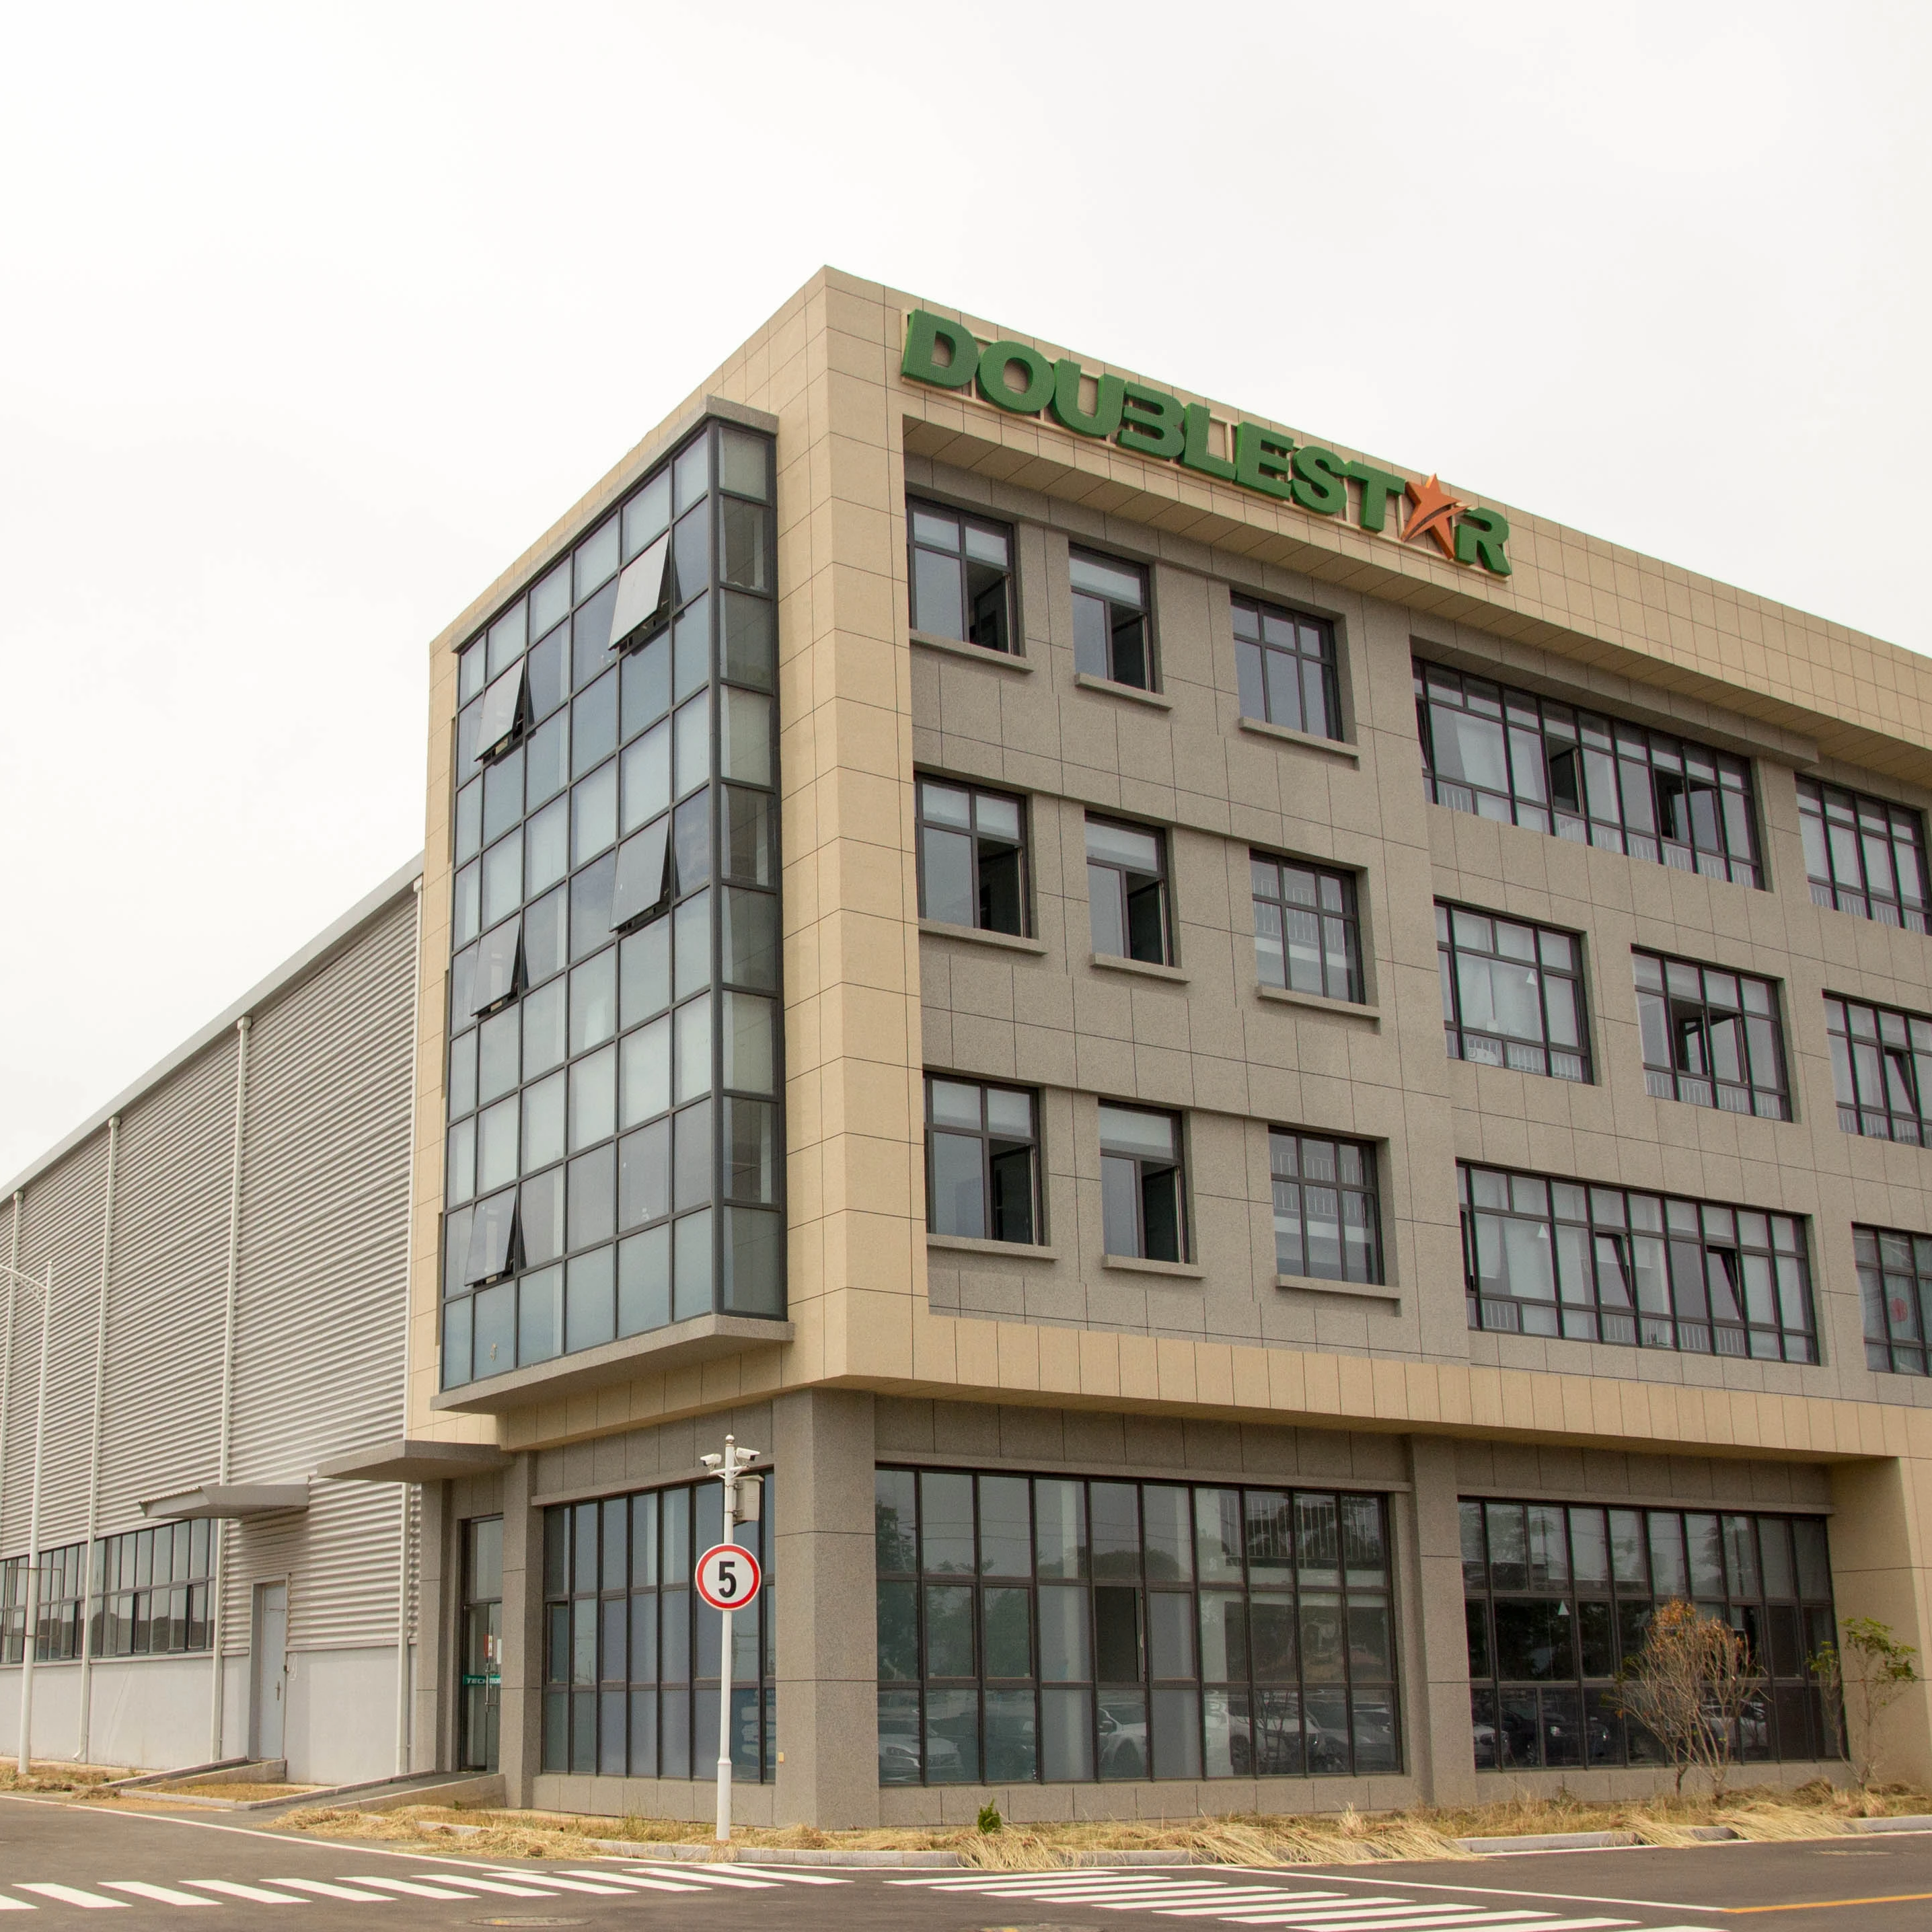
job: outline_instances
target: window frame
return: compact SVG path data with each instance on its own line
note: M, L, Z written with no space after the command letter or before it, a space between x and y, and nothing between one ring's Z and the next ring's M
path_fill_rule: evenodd
M1187 1196L1187 1159L1184 1118L1180 1112L1102 1100L1099 1102L1098 1143L1100 1156L1102 1202L1102 1249L1104 1258L1186 1264L1190 1262L1192 1226ZM1136 1247L1124 1255L1108 1246L1106 1205L1108 1162L1125 1162L1132 1167ZM1172 1136L1172 1155L1165 1158L1130 1149L1108 1148L1104 1118L1109 1111L1162 1120L1168 1124ZM1150 1180L1172 1177L1175 1252L1172 1256L1148 1254L1147 1189Z
M1534 1076L1594 1084L1582 934L1439 898L1436 902L1438 971L1443 1002L1445 1045L1449 1058ZM1536 978L1542 1035L1535 1042L1468 1024L1462 1015L1464 990L1459 962L1464 958L1516 964L1531 964ZM1577 1046L1561 1046L1550 1036L1551 976L1573 986ZM1518 961L1497 949L1493 928L1503 926L1520 929L1532 935L1533 963ZM1492 928L1491 948L1486 952L1464 943L1458 925L1465 917L1486 920ZM1572 964L1552 967L1545 956L1545 939L1560 940L1570 948ZM1464 1050L1471 1036L1497 1042L1500 1057L1490 1060ZM1574 1072L1558 1070L1558 1055L1576 1063ZM1524 1064L1532 1052L1540 1058L1540 1065Z
M1932 1373L1932 1235L1855 1222L1852 1230L1862 1313L1862 1331L1867 1366L1875 1372L1924 1376ZM1906 1304L1901 1311L1897 1298L1903 1296ZM1887 1253L1897 1244L1904 1251Z
M1864 1137L1886 1138L1905 1144L1932 1146L1932 1017L1827 992L1824 996L1839 1123L1842 1131ZM1911 1100L1912 1112L1905 1112L1892 1106L1890 1097L1895 1080ZM1863 1091L1870 1078L1880 1088L1879 1105L1868 1105ZM1858 1032L1853 1014L1869 1017L1870 1034ZM1887 1039L1888 1022L1894 1022L1900 1039Z
M1458 1160L1456 1168L1466 1310L1470 1329L1570 1339L1730 1360L1778 1360L1816 1366L1823 1358L1807 1217ZM1523 1256L1526 1274L1539 1252L1546 1262L1548 1294L1485 1292L1484 1216L1498 1225L1490 1238L1507 1278L1513 1252ZM1710 1310L1714 1285L1729 1293L1736 1314L1719 1317ZM1526 1237L1510 1234L1507 1222L1538 1230ZM1794 1304L1801 1319L1795 1325L1784 1318Z
M1616 1706L1616 1664L1633 1656L1657 1607L1687 1595L1746 1636L1764 1681L1733 1742L1742 1761L1800 1763L1831 1757L1834 1730L1807 1659L1836 1635L1829 1547L1825 1520L1798 1513L1608 1506L1516 1497L1461 1496L1458 1504L1473 1736L1478 1774L1662 1766L1664 1749ZM1515 1658L1504 1656L1504 1612L1514 1627ZM1511 1728L1534 1748L1521 1756L1510 1750ZM1510 1661L1530 1664L1530 1671L1504 1671ZM1558 1675L1563 1650L1574 1668ZM1824 1594L1806 1588L1822 1576Z
M905 508L909 625L913 634L965 644L1009 657L1021 656L1017 536L1014 525L979 512L963 510L934 500L908 495ZM1006 545L1006 561L1001 572L1000 621L1005 641L990 644L975 634L974 600L970 590L970 566L974 562L968 549L968 532L974 530L998 538ZM918 553L922 550L956 560L959 566L959 605L957 633L921 622ZM916 520L920 514L951 520L956 526L959 544L950 552L920 539Z
M1436 804L1712 878L1768 891L1768 866L1750 761L1682 738L1414 655L1411 663L1426 795ZM1433 710L1439 705L1446 713L1468 715L1496 727L1496 784L1444 775L1434 734ZM1672 785L1692 821L1690 840L1664 836L1662 806ZM1707 814L1714 843L1699 843L1696 787L1715 800ZM1558 766L1574 782L1574 806L1557 799Z
M1161 687L1156 645L1152 569L1148 565L1118 555L1075 544L1069 546L1069 584L1072 606L1076 673L1130 689L1158 693ZM1142 598L1137 607L1118 602L1103 591L1085 589L1074 580L1076 567L1084 561L1100 569L1117 571L1138 578ZM1095 670L1090 662L1082 663L1080 599L1084 598L1103 606L1106 628L1104 669ZM1138 681L1120 675L1119 640L1123 627L1118 613L1130 610L1139 622L1142 677Z
M1634 989L1639 1016L1641 1057L1651 1097L1712 1108L1745 1117L1790 1122L1795 1112L1777 981L1640 947L1632 947ZM1715 1072L1712 1041L1718 1028L1734 1019L1738 1027L1738 1044L1748 1070L1744 1083L1724 1080ZM1777 1084L1761 1086L1756 1077L1760 1049L1753 1036L1754 1019L1767 1026ZM1713 1002L1712 977L1736 982L1739 1000L1733 1008ZM1691 1035L1693 1028L1707 1070L1701 1072L1679 1064L1682 1047ZM1652 1034L1662 1028L1669 1063L1653 1058ZM1748 988L1760 988L1767 1010L1760 1014L1749 1008ZM1749 1097L1749 1107L1726 1106L1726 1093L1742 1093ZM1679 988L1684 975L1696 975L1696 997Z
M1378 1286L1385 1282L1385 1260L1379 1220L1379 1163L1376 1142L1271 1125L1268 1128L1271 1214L1276 1243L1276 1274ZM1308 1195L1311 1185L1331 1189L1337 1197L1335 1222L1340 1267L1334 1268L1312 1266ZM1283 1216L1282 1190L1291 1186L1296 1190L1302 1266L1289 1269L1281 1264L1281 1223ZM1349 1267L1347 1203L1352 1196L1363 1204L1360 1226L1366 1228L1366 1268L1359 1274ZM1333 1178L1307 1175L1307 1150L1310 1144L1334 1150ZM1362 1180L1351 1181L1344 1176L1344 1152L1353 1154L1360 1161ZM1284 1172L1282 1158L1286 1143L1294 1143L1294 1162L1292 1172Z
M1235 590L1230 595L1231 628L1236 667L1238 704L1240 717L1339 743L1346 742L1340 694L1339 628L1334 620L1278 604L1258 596ZM1293 660L1298 718L1294 723L1274 716L1275 680L1269 675L1270 654ZM1323 699L1328 725L1318 731L1307 724L1307 681L1311 665ZM1285 645L1268 638L1269 622L1287 625L1294 642ZM1304 631L1313 636L1318 648L1312 655L1301 648ZM1243 618L1252 619L1252 634L1244 634ZM1250 706L1253 695L1262 700L1258 711Z
M1262 986L1360 1005L1366 1002L1366 977L1359 910L1361 876L1351 870L1288 857L1251 847L1249 852L1250 903L1255 923L1257 982ZM1296 986L1291 977L1290 913L1313 919L1319 931L1322 986L1318 989ZM1282 977L1274 980L1264 970L1262 926L1264 907L1274 908L1281 927L1278 949ZM1290 872L1304 874L1314 883L1316 903L1312 906L1286 898L1286 880ZM1342 991L1335 991L1330 972L1331 925L1340 928L1345 956ZM1264 867L1272 874L1273 892L1262 892L1258 875ZM1328 888L1333 887L1340 904L1332 910L1326 902Z
M924 1076L925 1172L927 1194L927 1232L944 1239L968 1238L938 1229L934 1224L938 1195L935 1136L940 1132L961 1140L976 1139L979 1148L980 1197L984 1234L971 1238L1022 1246L1040 1246L1047 1242L1043 1222L1042 1147L1037 1088L928 1070ZM996 1141L1026 1151L1028 1233L1024 1239L995 1232L993 1147ZM934 1120L934 1086L938 1083L973 1089L977 1093L980 1124L976 1132L950 1122L941 1124ZM989 1124L989 1094L994 1092L1018 1095L1024 1100L1028 1113L1028 1137L1020 1142L1008 1133L996 1133Z
M874 1466L874 1552L880 1787L1147 1783L1276 1776L1399 1776L1406 1767L1402 1644L1390 1498L1352 1488L1169 1481L1012 1468L941 1468L882 1462ZM1027 1673L1016 1676L988 1666L1019 1661L1016 1618L989 1644L990 1625L1018 1598L1025 1626ZM936 1660L934 1627L940 1599L956 1654ZM970 1671L934 1673L932 1663L970 1661ZM995 1742L995 1698L1006 1734ZM938 1504L944 1541L930 1533Z
M1103 951L1096 942L1091 947L1096 959L1123 959L1171 968L1176 964L1172 905L1172 853L1168 829L1088 812L1083 817L1083 843L1090 908L1090 940L1094 940L1094 873L1096 868L1110 874L1109 886L1126 950L1118 953ZM1095 826L1150 838L1154 843L1156 869L1150 872L1136 871L1119 861L1092 856L1090 833ZM1160 950L1152 959L1134 952L1134 900L1151 888L1156 896ZM1126 882L1132 878L1150 882L1133 888Z
M1929 879L1924 814L1913 807L1801 775L1796 785L1808 882L1814 904L1922 934L1932 931L1932 879ZM1874 893L1870 888L1870 838L1881 831L1868 818L1882 818L1882 838L1894 884L1892 894ZM1833 826L1844 824L1838 813L1848 815L1850 854L1858 868L1857 884L1840 884L1837 874L1841 842L1832 836ZM1917 875L1916 899L1906 896L1901 859L1909 853ZM1880 907L1889 908L1892 917L1882 916Z
M927 832L965 838L969 845L973 918L970 930L1004 933L1009 937L1028 938L1032 932L1028 799L1025 794L1011 793L922 770L915 773L915 834L919 916L922 919L935 917L929 912ZM1018 835L1010 847L1017 875L1015 889L1018 924L1014 928L982 922L981 915L987 902L986 887L981 875L986 844L1007 844L1003 835L982 832L979 826L982 800L1014 808ZM928 786L966 794L970 823L967 827L928 816L926 794ZM955 925L959 922L934 918L934 923Z

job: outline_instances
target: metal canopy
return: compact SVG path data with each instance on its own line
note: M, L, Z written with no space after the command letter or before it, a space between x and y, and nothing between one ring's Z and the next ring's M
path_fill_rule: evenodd
M305 1481L281 1484L206 1484L195 1489L140 1502L142 1516L155 1520L240 1519L307 1510L309 1502L308 1484Z
M488 1473L506 1466L510 1459L503 1451L492 1444L406 1438L390 1438L351 1454L334 1457L318 1466L316 1475L332 1479L380 1482L430 1483Z

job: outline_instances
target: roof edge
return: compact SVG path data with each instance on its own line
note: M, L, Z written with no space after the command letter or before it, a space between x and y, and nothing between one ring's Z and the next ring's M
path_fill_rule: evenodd
M320 969L376 917L418 886L424 872L424 856L418 854L358 902L239 998L172 1050L0 1188L0 1194L10 1197L23 1191L112 1119L151 1092L234 1027L238 1022Z

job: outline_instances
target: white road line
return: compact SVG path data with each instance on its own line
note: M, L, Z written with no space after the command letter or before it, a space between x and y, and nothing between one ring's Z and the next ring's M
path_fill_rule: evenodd
M701 1889L705 1885L737 1888L773 1888L773 1881L719 1874L706 1869L677 1872L674 1876L660 1868L640 1868L615 1870L606 1869L574 1870L574 1876L650 1888L662 1888L668 1884L679 1889Z
M1290 1912L1312 1912L1340 1908L1320 1905L1308 1906L1292 1892L1270 1888L1228 1888L1229 1895L1234 1905L1244 1906L1266 1902L1270 1907ZM1218 1908L1208 1906L1163 1909L1162 1916L1203 1916L1212 1915Z
M80 1888L52 1882L21 1883L18 1889L38 1893L57 1901L88 1909L128 1909L127 1900L107 1898Z
M314 1893L322 1897L355 1902L396 1903L396 1899L391 1894L358 1888L344 1885L305 1878L275 1877L268 1881L277 1886Z
M526 1898L553 1898L558 1895L554 1891L530 1885L508 1882L495 1879L443 1871L412 1874L412 1878L434 1883L465 1886L494 1893Z
M14 1898L0 1892L0 1911L11 1910L32 1910L38 1908L29 1902Z
M237 1882L218 1880L184 1880L184 1883L256 1903L296 1906L308 1904L309 1900Z
M140 1881L101 1881L104 1888L127 1892L152 1901L179 1907L212 1907L217 1901L202 1898L167 1886Z
M734 1869L777 1882L814 1886L836 1886L853 1882L847 1878L797 1871L786 1868L770 1868L748 1864L734 1865Z
M625 1896L628 1888L612 1883L592 1883L582 1880L562 1877L547 1870L542 1874L545 1883L563 1890L610 1896ZM655 1888L697 1891L702 1888L694 1886L675 1886L661 1881ZM521 1872L493 1870L490 1875L514 1879L525 1876Z
M1730 1907L1690 1904L1679 1901L1632 1899L1620 1897L1566 1894L1519 1888L1406 1880L1411 1890L1476 1894L1484 1898L1555 1900L1562 1903L1626 1906L1647 1910L1694 1911L1724 1915ZM1324 1883L1371 1886L1389 1882L1385 1879L1352 1878L1329 1869L1322 1874Z
M1548 1914L1528 1912L1486 1913L1476 1908L1447 1909L1439 1916L1400 1921L1400 1932L1462 1932L1463 1928L1504 1928L1504 1932L1530 1932L1531 1925L1544 1926L1567 1922L1552 1919ZM1338 1916L1319 1918L1298 1912L1242 1916L1237 1922L1292 1925L1300 1932L1371 1932L1384 1922L1381 1920L1364 1922Z
M446 1900L467 1898L470 1895L443 1886L424 1884L416 1881L361 1874L343 1875L354 1884L372 1886L384 1892L393 1892L410 1896Z

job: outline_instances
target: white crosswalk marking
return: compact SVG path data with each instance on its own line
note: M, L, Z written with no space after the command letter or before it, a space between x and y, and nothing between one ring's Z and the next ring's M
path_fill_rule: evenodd
M525 1884L446 1870L412 1874L413 1878L434 1883L460 1886L500 1894L527 1898L553 1898L558 1895L554 1890Z
M127 1900L109 1898L74 1887L51 1882L34 1882L22 1884L19 1889L35 1892L57 1901L88 1909L128 1909Z
M168 1886L144 1882L105 1880L101 1882L105 1888L125 1892L152 1901L180 1907L213 1907L216 1900L202 1898Z
M469 1894L449 1888L447 1886L428 1885L416 1881L363 1874L344 1875L354 1884L375 1886L382 1891L398 1892L405 1895L448 1900L466 1898Z
M395 1898L389 1894L316 1880L277 1876L266 1881L278 1886L314 1893L322 1897L356 1902L396 1903Z
M736 1864L734 1870L780 1882L815 1886L830 1886L846 1884L853 1882L848 1878L806 1873L788 1868L769 1868L754 1864Z
M188 1884L256 1903L293 1906L305 1905L309 1900L237 1882L219 1880L190 1880L183 1881Z
M14 1898L3 1893L0 1893L0 1910L32 1910L38 1908L29 1902Z
M772 1888L776 1881L762 1877L745 1876L705 1867L664 1868L659 1866L640 1866L619 1870L603 1869L577 1872L578 1876L636 1884L652 1883L645 1874L652 1874L658 1882L670 1878L674 1872L680 1886L708 1885L730 1888Z
M581 1879L567 1878L546 1871L543 1875L545 1883L563 1890L616 1897L626 1895L626 1887L608 1882L591 1882ZM524 1875L515 1870L503 1871L492 1868L491 1875L514 1879ZM695 1891L701 1888L694 1886L673 1886L660 1882L663 1888Z

